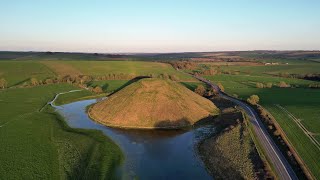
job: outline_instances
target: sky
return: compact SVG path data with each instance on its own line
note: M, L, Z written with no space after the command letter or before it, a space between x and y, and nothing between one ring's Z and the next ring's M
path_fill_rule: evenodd
M320 0L201 0L0 0L0 51L49 51L82 52L121 53L138 52L178 52L250 50L320 50Z

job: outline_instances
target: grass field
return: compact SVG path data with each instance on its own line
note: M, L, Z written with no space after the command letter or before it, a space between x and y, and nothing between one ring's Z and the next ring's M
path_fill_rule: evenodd
M237 94L240 98L245 99L253 94L257 94L260 98L260 104L266 108L275 118L285 132L291 142L314 175L316 177L320 177L320 150L311 141L301 128L296 123L286 112L280 109L277 105L281 105L283 107L289 112L293 114L296 118L300 119L302 124L313 134L315 138L319 140L318 134L320 133L320 120L319 122L320 112L319 106L320 98L320 90L315 89L305 88L308 84L313 82L303 80L293 79L274 78L269 76L263 77L256 76L232 75L218 75L214 76L205 76L214 82L221 82L225 88L227 93L232 94ZM259 89L255 87L255 82L267 82L278 83L280 79L293 85L299 85L301 88L280 88L276 87L270 88Z
M181 81L196 81L192 77L180 72L175 70L171 65L163 63L154 62L132 61L6 61L2 60L0 63L0 78L5 78L8 83L8 86L12 86L17 85L29 80L33 77L39 80L43 80L47 78L51 78L59 76L72 75L81 75L102 76L110 74L114 74L119 75L119 74L140 76L151 75L151 74L157 76L161 74L174 75Z
M127 80L104 80L102 81L94 81L89 84L89 86L93 87L98 86L102 87L103 91L109 93L113 92L126 85L129 81Z
M40 63L33 61L0 61L0 77L1 77L5 78L8 83L8 86L11 86L19 84L25 81L27 81L31 78L34 77L40 80L55 76L55 74L46 66Z
M59 95L57 99L55 100L54 104L59 106L60 105L67 104L73 102L87 99L91 99L100 97L104 97L107 95L104 93L100 94L96 94L90 91L86 90L81 90L83 91L78 91L70 93L63 94Z
M1 161L0 171L1 177L8 179L23 179L27 177L31 179L71 179L86 178L101 179L110 178L113 174L113 169L121 159L122 155L118 146L100 132L92 130L87 130L73 129L69 128L61 117L52 111L48 105L43 111L39 112L46 103L52 99L56 93L76 89L72 86L64 84L58 85L48 85L31 88L8 89L0 92L0 106L1 110L0 117L0 163Z
M271 74L277 75L280 73L299 74L319 73L320 65L320 63L313 63L309 62L307 63L299 63L284 65L276 65L256 66L221 66L222 71L223 70L227 70L240 71L240 73L250 74L252 75ZM292 61L289 62L292 63Z
M163 63L153 62L131 61L56 61L56 63L62 64L70 68L71 67L86 75L99 76L109 74L132 74L137 76L150 75L150 74L159 75L165 73L169 75L176 75L179 79L184 80L191 80L193 79L189 76L179 72L173 69L171 65ZM50 66L52 70L57 72L60 71L59 65L56 69L54 66Z

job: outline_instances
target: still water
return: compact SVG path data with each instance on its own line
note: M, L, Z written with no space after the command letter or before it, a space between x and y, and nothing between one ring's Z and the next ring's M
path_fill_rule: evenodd
M59 113L64 116L68 124L73 128L96 129L101 131L119 145L126 158L123 163L119 168L117 173L120 179L132 179L136 178L141 179L198 179L213 179L206 170L203 163L197 155L197 151L196 144L204 138L214 133L214 126L210 124L204 125L187 130L131 130L111 128L99 124L91 120L87 115L85 110L87 106L98 101L98 99L94 99L90 100L85 100L72 103L61 106L56 106Z

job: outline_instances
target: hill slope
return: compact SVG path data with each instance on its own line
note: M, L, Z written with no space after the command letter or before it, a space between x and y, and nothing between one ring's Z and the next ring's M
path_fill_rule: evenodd
M152 78L143 79L126 87L120 91L112 95L107 99L100 102L92 106L89 110L89 114L91 118L107 126L114 126L130 128L165 128L182 127L191 125L198 121L211 115L217 115L219 111L217 107L210 101L189 90L180 84L172 81Z

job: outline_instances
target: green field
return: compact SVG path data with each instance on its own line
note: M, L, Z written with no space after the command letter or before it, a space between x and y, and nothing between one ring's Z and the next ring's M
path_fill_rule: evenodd
M93 130L88 130L72 129L68 127L63 119L53 111L51 107L45 106L48 101L52 100L56 93L75 89L75 87L65 84L58 85L47 85L30 88L25 88L11 89L0 91L0 106L1 110L0 117L0 163L1 161L0 171L1 177L8 179L23 179L27 177L31 179L75 179L84 178L103 179L112 177L115 166L120 162L122 155L118 146L100 132Z
M320 155L320 149L318 149L304 133L290 116L283 110L276 105L279 105L291 113L297 118L300 119L302 124L312 133L313 133L315 138L319 140L320 126L320 120L319 122L320 112L319 106L320 98L320 90L307 88L306 87L311 81L302 80L296 79L276 78L268 76L261 77L257 76L235 75L218 75L214 76L206 76L206 78L214 82L220 82L224 85L225 89L228 94L237 94L240 98L245 99L253 94L257 94L260 98L260 104L266 108L275 118L285 132L289 139L314 175L316 177L320 177ZM299 85L301 88L280 88L276 87L270 88L259 89L255 87L255 82L261 82L265 83L270 82L276 84L280 81L284 81L293 85Z
M82 91L78 91L70 93L63 94L59 95L57 99L55 100L54 105L61 105L66 104L77 101L88 99L98 98L99 97L105 96L107 95L103 93L101 94L96 94L90 91L86 90L80 90Z
M112 74L118 75L123 74L123 75L142 76L150 75L159 76L160 74L175 75L179 81L196 81L192 77L180 72L175 70L171 65L163 63L154 62L132 61L6 61L2 60L0 63L0 78L5 78L8 83L8 87L21 84L26 81L29 82L32 77L36 78L39 80L43 80L49 78L54 78L58 76L71 75L80 75L101 76Z
M8 86L11 86L23 83L23 82L27 81L31 78L34 77L40 80L55 76L55 74L46 66L40 63L33 61L0 61L0 78L5 78L8 83Z
M113 92L117 90L122 87L126 86L129 82L128 80L104 80L102 81L94 81L90 83L90 86L93 87L98 86L102 87L103 91L109 93Z
M176 75L179 79L184 80L193 80L193 78L177 71L169 64L155 62L135 61L54 61L66 66L74 68L81 72L82 74L95 76L99 76L109 74L128 74L126 75L132 74L138 76L150 75L152 74L157 76L165 73L169 75ZM55 71L54 66L51 66L52 70Z
M320 63L312 62L308 61L288 60L281 60L275 59L277 60L269 60L265 62L274 62L287 63L289 64L271 65L251 66L220 66L221 70L228 71L237 71L241 74L260 75L266 74L277 75L280 73L299 74L319 73L320 65ZM207 65L211 63L206 63L206 65ZM216 66L211 66L214 67L218 67Z

